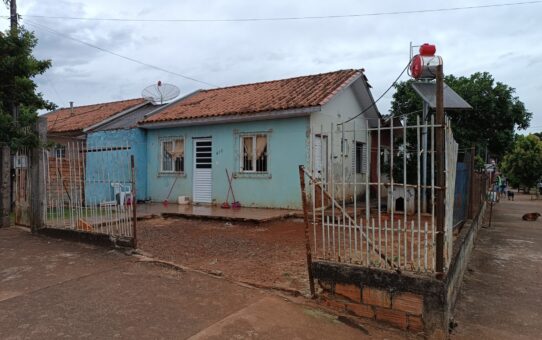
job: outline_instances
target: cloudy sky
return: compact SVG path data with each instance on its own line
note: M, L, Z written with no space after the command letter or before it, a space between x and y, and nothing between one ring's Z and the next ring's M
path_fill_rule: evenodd
M164 0L145 1L141 0L122 1L102 0L85 1L69 0L18 0L18 11L23 17L22 24L36 32L39 42L35 52L37 57L51 59L54 65L45 75L38 78L39 90L59 106L68 106L69 100L79 105L138 97L144 87L159 80L178 85L182 94L210 86L126 60L67 38L71 37L130 58L209 83L223 86L352 68L365 68L376 98L390 85L408 62L410 41L416 44L427 42L436 44L438 53L444 58L445 72L459 76L487 70L498 80L516 88L516 93L534 115L529 131L542 131L542 12L542 3L505 7L426 13L311 20L228 22L139 22L79 20L44 18L53 16L95 18L162 19L224 19L319 16L407 11L506 3L511 0L463 1L358 1L354 0L310 1L277 0L270 2L239 0L178 1ZM392 91L379 102L380 111L386 113L389 109ZM9 20L0 18L0 29L8 29ZM0 16L9 15L8 9L1 5ZM63 35L52 33L49 28Z

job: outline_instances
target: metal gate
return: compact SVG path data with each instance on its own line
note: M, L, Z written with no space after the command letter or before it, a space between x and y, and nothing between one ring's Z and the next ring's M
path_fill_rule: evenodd
M28 149L23 149L17 151L13 157L14 185L13 191L15 207L15 224L31 227L31 203L30 201L32 190L30 178L30 153Z
M453 240L452 226L457 148L448 119L444 125L435 123L434 115L427 121L421 121L418 116L410 117L405 115L376 121L360 118L339 126L319 127L311 142L311 162L307 168L302 167L300 176L309 177L307 192L311 200L304 205L304 209L312 214L306 218L312 221L312 256L318 259L368 267L415 272L435 272L437 253L436 247L437 189L445 194L444 206L445 216L445 250L443 254L446 267L450 263ZM445 157L446 184L444 188L437 186L436 181L437 168L436 158L444 153ZM435 142L437 129L444 129L445 145L438 150ZM327 155L318 136L328 136L329 147ZM326 188L320 178L327 163L329 171Z
M88 146L81 142L71 142L51 150L43 149L45 163L44 176L46 203L44 222L46 228L71 230L85 233L102 234L115 238L125 238L134 239L135 222L134 215L136 200L134 193L135 183L135 172L131 152L131 147L127 145Z

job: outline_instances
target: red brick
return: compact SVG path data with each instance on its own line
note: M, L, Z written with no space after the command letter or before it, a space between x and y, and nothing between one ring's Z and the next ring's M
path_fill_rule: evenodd
M375 315L377 320L386 322L396 327L403 329L407 329L407 317L406 313L401 311L384 308L376 307Z
M363 287L362 294L362 302L366 304L388 308L391 307L391 297L389 292L382 290L374 288L367 287Z
M423 311L423 296L411 293L400 293L393 296L392 301L392 308L406 312L410 314L417 315L422 315Z
M370 318L374 318L375 314L374 311L374 307L367 305L356 303L346 303L346 310L351 313L359 317Z
M415 333L423 332L424 331L424 327L422 318L418 316L414 316L411 315L407 316L408 330Z
M330 282L321 280L317 280L318 284L323 290L327 292L331 292L332 290L332 284Z
M336 285L335 283L335 294L345 297L355 302L361 302L361 291L360 287L357 286L352 284L341 284L337 283Z
M344 302L333 299L324 298L324 304L331 308L340 311L345 311L345 304Z

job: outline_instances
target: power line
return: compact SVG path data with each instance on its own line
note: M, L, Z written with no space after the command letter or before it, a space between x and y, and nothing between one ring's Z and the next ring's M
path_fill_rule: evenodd
M277 21L319 20L324 19L334 19L351 18L368 17L392 15L417 14L441 12L459 11L468 10L516 6L538 4L542 3L542 1L530 1L490 4L484 5L465 6L457 7L449 7L433 9L425 9L401 11L379 12L353 14L333 15L309 16L276 17L262 18L227 18L193 19L180 18L162 19L152 18L148 19L140 18L95 18L83 17L61 16L52 16L27 14L22 16L23 17L70 20L105 21L130 22L219 22L254 22Z
M90 43L81 40L68 35L64 34L44 25L35 23L29 20L25 20L26 23L30 25L35 27L44 29L49 32L70 40L74 41L110 54L124 59L147 67L151 68L173 75L189 80L203 84L213 87L220 87L220 86L194 78L175 72L165 69L161 67L146 63L136 59L126 56L117 53Z
M345 124L351 121L360 116L376 105L376 103L382 99L394 86L405 72L408 68L410 64L410 59L409 61L405 67L389 87L375 100L373 102L371 105L364 109L359 113L345 121L337 124L340 125Z

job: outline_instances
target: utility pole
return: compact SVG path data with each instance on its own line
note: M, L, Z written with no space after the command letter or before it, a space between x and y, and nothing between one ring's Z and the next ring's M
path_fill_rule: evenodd
M439 64L436 68L436 109L435 122L438 126L435 130L435 151L437 152L436 163L436 185L438 188L436 195L436 227L437 231L436 238L436 271L440 276L444 271L444 257L445 209L444 205L445 185L445 129L443 90L444 87L443 66Z
M11 32L12 34L16 34L18 26L17 7L16 0L10 0L10 24Z
M11 168L11 153L9 145L1 145L0 148L0 227L10 227L11 198L12 187ZM17 19L17 11L16 0L10 0L10 32L12 36L16 36L18 27ZM13 119L15 120L17 116L17 107L15 102L12 102L11 106Z

